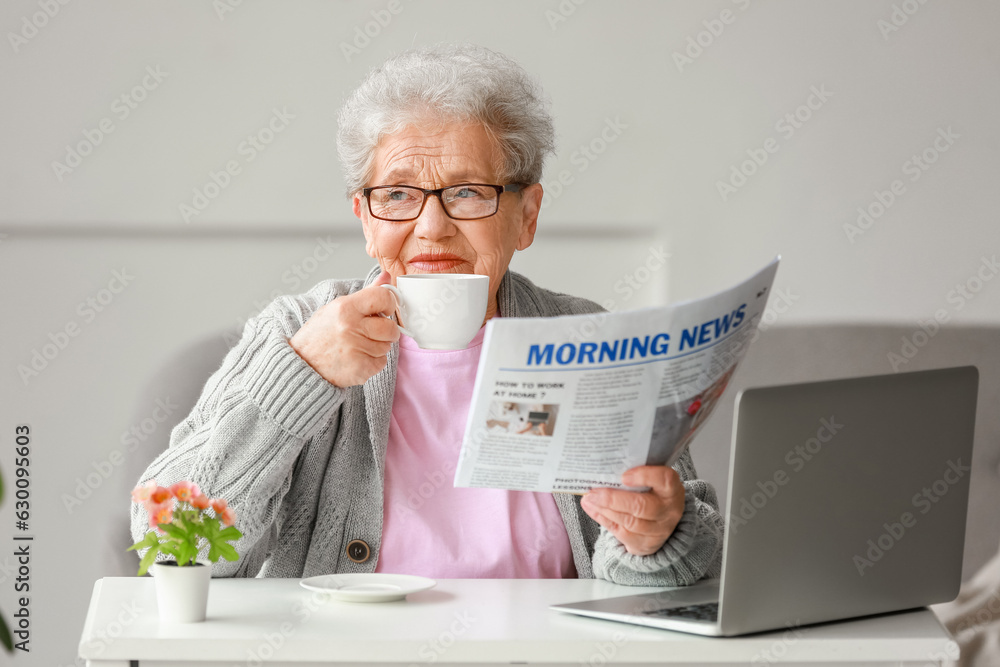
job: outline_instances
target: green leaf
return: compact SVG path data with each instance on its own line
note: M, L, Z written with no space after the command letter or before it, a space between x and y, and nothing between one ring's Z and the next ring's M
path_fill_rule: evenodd
M203 520L202 525L203 525L203 529L202 533L205 538L210 541L220 532L220 522L215 518L206 516Z
M237 561L239 557L238 553L234 547L230 545L226 544L221 544L219 548L224 558L229 561Z
M2 474L0 474L0 502L2 502L4 494L4 487ZM0 619L0 626L4 625L3 624L2 619ZM6 629L4 626L1 631ZM9 640L9 634L8 637Z
M179 565L187 565L194 562L197 556L198 551L196 547L189 542L184 542L179 549L179 556L178 561Z
M237 540L242 537L242 533L237 529L233 526L229 526L223 530L219 533L218 532L218 537L227 541Z
M159 545L155 547L151 547L146 553L141 560L139 569L138 576L142 576L146 574L149 568L156 560L157 554L160 550Z
M186 541L190 539L189 535L189 531L184 528L174 524L166 523L162 524L159 524L160 529L162 530L171 538L178 541Z
M142 540L134 544L127 549L127 551L136 550L148 547L159 546L159 538L156 531L149 531Z
M186 532L191 533L193 523L189 514L182 511L175 511L174 515L174 524Z
M238 552L232 546L223 542L217 542L212 544L209 552L208 559L213 563L218 561L220 557L230 561L235 561L239 559Z
M212 562L217 562L220 557L230 561L238 560L238 554L234 547L227 543L231 540L239 539L242 535L238 530L231 526L210 536L208 540L210 548L208 558Z
M160 545L160 552L172 557L178 561L180 560L179 553L180 544L174 542L167 542Z
M202 539L208 539L208 532L205 527L201 524L193 524L190 532L191 540L192 544L195 544Z

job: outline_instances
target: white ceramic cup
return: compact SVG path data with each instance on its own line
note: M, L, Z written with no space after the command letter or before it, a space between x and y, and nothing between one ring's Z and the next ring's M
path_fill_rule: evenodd
M485 317L488 297L489 277L475 274L422 274L401 276L396 279L396 286L382 285L396 296L399 307L401 331L414 339L421 348L445 350L465 349L481 328Z

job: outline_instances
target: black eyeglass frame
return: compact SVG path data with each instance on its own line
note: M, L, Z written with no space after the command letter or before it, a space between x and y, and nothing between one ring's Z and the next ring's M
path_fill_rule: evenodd
M476 220L491 217L498 212L500 197L504 192L518 192L527 186L519 184L508 184L504 185L477 183L461 183L455 185L434 189L424 189L413 186L398 185L394 186L374 186L362 189L362 193L368 203L368 208L371 215L378 219L390 222L407 222L417 219L422 213L428 199L428 195L436 196L441 204L442 209L449 218L457 220ZM464 186L492 187L497 193L496 206L493 212L487 215L472 217L473 218L455 217L449 212L442 198L443 191ZM413 217L402 219L381 217L373 212L370 193L377 189L385 189L387 188L404 188L421 192L423 197L419 210Z

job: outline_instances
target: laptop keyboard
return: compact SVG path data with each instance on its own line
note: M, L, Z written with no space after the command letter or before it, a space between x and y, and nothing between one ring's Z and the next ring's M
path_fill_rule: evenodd
M718 619L718 602L707 603L660 609L643 612L647 615L668 618L680 618L711 622L716 622Z

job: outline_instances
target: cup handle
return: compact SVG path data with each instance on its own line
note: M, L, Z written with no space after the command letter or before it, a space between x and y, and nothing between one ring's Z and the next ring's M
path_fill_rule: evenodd
M393 294L397 306L397 310L402 306L402 297L400 292L397 287L390 284L384 284L380 286L387 289ZM402 326L397 321L396 325L400 332L412 338L417 338L411 332ZM394 319L390 316L382 313L382 316L390 319Z

